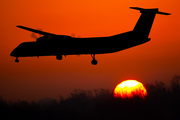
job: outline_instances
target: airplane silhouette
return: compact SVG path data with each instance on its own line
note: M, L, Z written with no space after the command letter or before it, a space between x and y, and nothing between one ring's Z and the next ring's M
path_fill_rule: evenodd
M133 30L128 32L107 37L103 37L81 38L75 38L70 36L64 35L58 35L26 27L18 25L17 27L42 35L44 35L40 37L36 39L38 40L31 42L24 42L22 43L13 50L10 55L16 57L15 62L19 62L18 56L19 57L29 57L38 56L36 57L43 56L56 56L56 59L61 60L63 56L70 55L74 55L89 54L91 55L93 60L91 62L94 66L98 63L96 59L95 58L95 54L103 54L116 52L129 48L145 43L151 40L148 38L154 19L156 14L170 15L170 13L160 12L159 13L158 8L152 9L147 9L136 7L129 7L132 9L139 10L141 13L141 15L135 26Z

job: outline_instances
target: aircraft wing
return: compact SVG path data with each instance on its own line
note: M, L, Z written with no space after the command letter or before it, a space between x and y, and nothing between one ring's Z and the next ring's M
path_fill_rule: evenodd
M56 36L56 34L54 34L46 32L43 31L30 28L24 26L18 25L19 26L15 26L20 28L23 29L36 33L43 35L50 36Z

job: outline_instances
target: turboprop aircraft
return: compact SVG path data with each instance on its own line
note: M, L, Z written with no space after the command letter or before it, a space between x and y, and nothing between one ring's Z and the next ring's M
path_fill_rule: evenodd
M92 61L90 62L94 65L98 64L95 58L95 54L103 54L116 52L129 48L145 43L151 40L148 38L154 19L156 14L169 15L170 15L170 13L160 12L159 13L158 8L152 9L147 9L136 7L129 7L132 9L139 10L141 14L141 15L135 26L133 30L123 33L107 37L102 37L80 38L75 38L70 36L64 35L58 35L26 27L18 25L17 27L42 35L44 35L40 37L36 39L38 40L31 42L24 42L22 43L18 46L11 52L10 56L16 57L15 62L19 62L19 57L48 56L56 56L56 59L61 60L62 60L63 56L72 55L90 54L92 57Z

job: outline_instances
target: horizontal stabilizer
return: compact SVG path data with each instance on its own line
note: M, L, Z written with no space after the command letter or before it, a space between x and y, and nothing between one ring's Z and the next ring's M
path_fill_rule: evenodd
M160 12L159 13L158 8L151 9L147 9L138 7L130 7L131 9L140 10L141 14L143 12L153 12L154 13L155 12L157 14L168 15L172 15L170 13Z
M172 15L170 13L160 12L158 10L157 14L168 15Z

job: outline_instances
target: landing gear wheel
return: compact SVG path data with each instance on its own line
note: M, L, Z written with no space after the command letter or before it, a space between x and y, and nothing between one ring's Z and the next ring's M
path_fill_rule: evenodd
M57 55L56 58L58 60L62 60L63 56L62 58L62 55Z
M91 56L93 59L91 62L92 65L97 65L98 62L97 61L95 58L95 54L91 54Z
M92 65L97 65L98 61L97 63L97 60L93 59L91 62Z
M18 63L19 61L18 57L17 59L16 57L15 62Z

